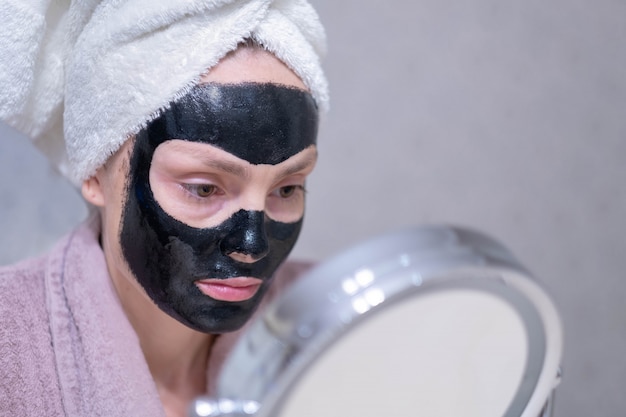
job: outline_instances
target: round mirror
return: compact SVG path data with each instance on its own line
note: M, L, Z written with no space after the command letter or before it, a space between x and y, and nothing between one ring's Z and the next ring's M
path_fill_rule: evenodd
M199 399L192 408L192 415L255 415L259 417L357 416L364 417L387 415L399 416L530 417L550 414L550 398L558 380L562 343L561 323L554 305L542 289L504 247L482 234L458 228L434 226L414 229L384 236L358 246L321 265L299 281L272 304L241 338L225 365L219 381L217 399Z

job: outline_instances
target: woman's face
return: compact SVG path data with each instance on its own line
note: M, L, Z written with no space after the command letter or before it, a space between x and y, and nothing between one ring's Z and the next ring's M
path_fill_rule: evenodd
M288 255L298 237L304 213L304 185L316 162L317 109L310 94L306 92L300 80L279 61L267 52L248 48L237 51L219 64L198 85L139 133L131 144L127 144L99 176L103 197L103 245L113 281L125 280L123 287L133 289L140 298L147 296L163 311L191 328L208 333L233 331L241 327L252 315L269 287L273 273Z

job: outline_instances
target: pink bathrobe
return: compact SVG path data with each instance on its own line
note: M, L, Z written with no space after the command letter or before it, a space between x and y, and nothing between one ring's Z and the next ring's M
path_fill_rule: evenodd
M109 277L103 253L98 243L99 222L92 218L62 240L45 256L10 267L0 268L0 416L20 417L24 416L129 417L152 417L163 416L164 412L137 338L122 309ZM207 383L209 394L214 390L220 368L227 354L242 331L218 336L212 351L207 371ZM294 278L308 268L307 264L287 263L277 272L272 290L266 295L266 301L272 298Z

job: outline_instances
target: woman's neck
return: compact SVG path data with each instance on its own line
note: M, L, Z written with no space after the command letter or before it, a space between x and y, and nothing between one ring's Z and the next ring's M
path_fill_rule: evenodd
M172 323L168 323L155 329L150 326L143 326L140 330L144 335L138 333L142 349L167 416L172 417L185 417L190 402L200 395L207 394L207 365L213 341L215 336L200 333L187 328L180 329L181 324L176 321ZM168 316L168 320L173 320Z
M206 393L207 364L215 336L193 330L174 319L158 308L147 296L132 276L123 277L124 271L110 271L112 280L122 306L139 339L140 345L164 407L167 417L186 416L188 404L196 397Z

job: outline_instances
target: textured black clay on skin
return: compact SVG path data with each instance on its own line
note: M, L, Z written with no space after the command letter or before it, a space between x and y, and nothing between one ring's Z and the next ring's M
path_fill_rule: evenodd
M191 227L169 216L155 200L149 182L150 165L156 147L168 139L181 139L211 144L252 163L278 164L315 143L317 130L317 110L311 96L302 90L271 84L218 85L209 83L196 88L138 134L130 163L130 174L120 236L123 253L134 275L150 297L162 310L191 328L208 333L221 333L239 329L253 314L270 285L272 275L294 246L302 225L302 219L294 223L283 223L272 220L264 212L240 210L217 227L202 229ZM194 281L205 278L227 278L236 276L248 276L263 279L263 284L253 298L242 302L225 302L207 297L195 286ZM227 255L233 252L245 253L260 259L252 264L237 262Z
M248 83L235 85L227 84L205 84L197 86L175 103L156 120L152 123L150 128L159 133L150 136L155 147L164 140L173 139L181 139L211 144L253 164L278 164L308 147L316 143L318 116L316 105L311 95L297 88L270 84L260 84Z

